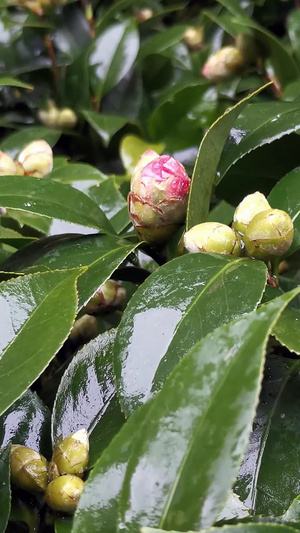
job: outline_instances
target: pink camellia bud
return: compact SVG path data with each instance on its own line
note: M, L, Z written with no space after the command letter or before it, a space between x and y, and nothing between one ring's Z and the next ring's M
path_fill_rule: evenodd
M131 219L140 237L148 242L162 242L168 238L171 233L175 230L177 225L182 223L185 219L189 189L190 189L190 180L182 164L172 157L167 155L160 156L152 150L148 150L141 157L134 171L131 182L131 191L128 197L129 211Z
M218 51L210 56L205 63L202 69L201 74L207 79L214 82L218 82L228 78L232 76L240 70L245 64L245 60L243 56L238 48L234 46L227 46L222 48Z
M117 282L113 280L108 280L101 285L99 289L92 297L82 311L88 314L99 314L104 312L113 308L117 308L123 305L126 299L126 289Z

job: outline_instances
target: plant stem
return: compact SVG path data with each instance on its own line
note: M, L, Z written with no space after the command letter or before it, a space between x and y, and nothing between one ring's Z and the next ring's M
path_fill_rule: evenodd
M86 19L89 24L90 29L90 33L91 39L94 39L95 37L95 24L92 7L91 3L87 0L81 0L81 3L83 7Z
M59 70L57 65L56 60L52 39L50 34L45 35L45 45L47 49L49 57L50 57L52 65L52 70L53 74L56 84L59 82L60 78Z

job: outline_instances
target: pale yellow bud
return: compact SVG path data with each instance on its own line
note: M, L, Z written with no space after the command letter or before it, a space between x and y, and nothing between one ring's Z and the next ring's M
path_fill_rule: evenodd
M237 47L231 46L227 46L222 48L217 52L213 54L209 57L205 63L201 72L204 77L214 82L218 82L228 78L235 74L243 67L245 62L243 56Z
M0 152L0 176L9 175L16 175L17 171L17 167L15 163L12 158L5 153L1 151Z
M200 27L189 27L185 32L183 36L183 41L188 47L191 51L196 51L200 50L203 44L204 33L202 28Z
M77 117L73 110L69 108L64 108L59 111L57 125L62 128L68 128L70 129L75 127L77 123Z
M50 146L47 142L43 140L35 141L30 143L23 149L19 155L18 160L22 165L24 169L26 175L31 175L37 177L42 177L50 173L53 167L53 154L52 150Z
M184 238L184 245L189 253L203 252L223 254L236 256L240 256L241 248L240 241L238 235L229 227L223 224L214 222L208 222L206 223L198 224L185 233Z
M52 106L49 110L39 110L38 113L39 120L40 120L42 124L46 125L48 127L53 128L57 127L59 118L59 111L56 107Z
M249 224L255 215L270 208L270 206L266 198L263 194L259 192L255 192L255 193L247 195L237 207L234 214L233 221L233 229L238 232L244 234Z
M69 513L73 513L76 508L84 487L84 482L79 477L71 475L63 475L49 483L46 490L45 499L46 503L54 510Z
M137 22L142 23L140 22L145 22L153 17L153 10L149 8L145 8L140 10L139 10L136 16L136 18Z

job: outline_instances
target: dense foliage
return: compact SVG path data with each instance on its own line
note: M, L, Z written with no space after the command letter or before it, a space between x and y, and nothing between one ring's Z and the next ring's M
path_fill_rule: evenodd
M240 533L290 533L300 525L300 407L299 260L300 238L300 7L298 1L264 0L186 1L175 5L167 0L74 1L0 0L0 151L16 161L29 142L43 139L54 148L53 170L49 173L15 171L5 176L3 157L0 163L0 532L112 533L123 532L202 531ZM187 252L183 248L183 232L207 221L230 225L236 207L245 196L258 190L264 194L272 208L287 211L295 226L291 247L276 265L242 256ZM127 204L131 176L141 155L148 149L173 156L184 165L191 179L186 219L164 243L139 239L130 219ZM85 486L74 515L54 510L45 503L43 491L58 479L59 485L72 474L79 489ZM42 491L26 490L14 472L10 483L10 454L26 453L16 443L36 451L28 463L42 461ZM83 439L69 436L84 429L89 434L89 462L84 448L84 468L56 471L67 441L82 447ZM234 67L212 73L216 61L213 55L223 48L237 54ZM102 285L111 278L119 283Z

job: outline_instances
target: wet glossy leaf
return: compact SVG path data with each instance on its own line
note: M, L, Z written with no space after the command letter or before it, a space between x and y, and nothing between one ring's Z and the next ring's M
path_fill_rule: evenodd
M96 99L100 100L102 96L113 88L126 74L132 66L137 56L139 45L139 38L136 26L132 20L125 20L114 24L105 29L95 40L92 46L89 58L89 62L91 75L91 83Z
M261 396L253 426L253 430L236 485L235 490L245 502L246 506L253 510L257 514L267 516L280 516L285 512L299 492L299 477L297 473L300 467L300 427L298 415L300 407L299 390L300 383L299 372L299 362L281 356L269 355L266 362Z
M240 258L233 260L225 256L201 253L185 255L173 260L156 270L143 284L130 301L125 311L118 330L115 346L115 370L118 390L122 407L127 417L152 394L160 389L164 381L179 361L195 343L215 328L255 308L260 301L266 280L266 269L263 263Z
M296 309L292 308L287 308L282 315L280 321L278 321L274 328L273 333L282 345L286 346L289 350L294 352L300 355L300 340L299 333L300 311Z
M34 265L37 270L40 267L42 271L46 270L65 269L87 266L89 268L79 277L77 288L78 288L79 308L83 306L97 290L101 284L105 282L126 258L138 245L138 243L130 243L117 237L105 235L93 235L81 236L68 234L55 236L40 240L24 248L10 258L10 262L5 264L6 271L12 271L20 266L24 270Z
M298 61L299 63L300 56L299 52L300 38L300 14L298 9L297 9L290 11L287 21L287 31L291 42L292 48L295 54ZM298 94L299 96L299 91Z
M148 56L154 54L159 54L163 52L169 48L174 46L178 44L182 37L188 26L184 25L177 25L169 29L165 29L161 32L149 38L146 42L141 45L138 57L140 60L144 59Z
M208 530L203 530L203 533L242 533L295 533L295 528L291 527L282 524L260 523L251 523L249 524L227 525L223 527L213 527ZM164 533L163 530L145 527L141 528L141 533ZM178 533L180 532L173 531L173 533Z
M160 155L164 149L164 144L154 144L148 143L142 139L133 135L126 135L122 140L120 146L120 155L123 165L129 175L132 173L140 157L146 150L151 149L155 151Z
M268 200L273 208L281 209L288 212L294 223L294 238L290 249L288 250L287 255L290 255L300 248L300 213L299 209L300 195L300 187L299 183L300 175L300 169L297 168L285 176L275 185L268 198Z
M195 225L203 222L208 219L209 208L213 187L217 179L217 170L220 158L228 135L238 116L242 111L249 99L259 93L265 86L242 100L232 108L228 108L225 113L214 122L212 126L208 129L201 142L194 168L189 198L187 217L187 230Z
M59 519L61 520L56 520L55 525L55 533L71 533L73 524L73 521L69 519Z
M136 438L142 427L143 421L151 403L147 403L139 408L126 423L115 437L97 462L92 472L87 481L75 514L72 533L90 533L97 530L100 526L105 533L115 533L117 530L117 524L118 502L125 475L127 464L133 450Z
M299 522L300 518L300 496L298 496L298 497L294 499L292 503L286 512L283 516L282 519L288 522L295 521Z
M76 279L82 273L82 269L76 269L69 271L58 271L21 277L0 284L0 322L1 326L0 347L0 414L4 413L24 392L37 378L46 367L66 339L74 321L77 305Z
M12 78L8 77L0 76L0 86L4 86L17 87L26 89L33 90L34 87L30 84L22 82L24 81L19 80L16 78Z
M126 200L120 192L115 183L115 178L111 177L101 183L97 186L93 186L89 189L88 194L97 204L105 214L116 232L119 233L127 227L130 223L128 208Z
M31 448L41 453L48 458L51 453L50 418L50 411L44 405L38 396L29 389L0 417L0 446L5 446L10 442L13 444L20 444Z
M224 149L218 169L219 174L217 184L226 173L238 160L242 158L250 152L266 144L269 144L279 139L296 131L300 128L300 106L299 102L274 102L270 103L265 103L249 104L242 112L230 132L229 137Z
M113 233L112 227L104 214L96 204L84 194L65 184L50 180L45 180L28 176L2 176L0 183L0 205L10 208L13 208L35 214L39 214L58 219L89 227L93 227L106 232Z
M46 176L45 176L44 180L51 180L58 181L64 183L73 183L83 181L94 182L98 183L107 178L103 173L96 168L90 165L83 163L71 163L59 168L54 170ZM91 185L91 183L88 184Z
M0 510L1 508L0 517L0 533L5 533L8 520L10 512L10 499L11 495L10 486L10 461L9 463L10 455L10 445L4 448L0 448Z
M21 229L25 225L35 229L42 233L47 234L50 228L52 222L50 218L42 215L38 215L31 213L27 211L23 211L16 209L7 209L7 215L17 221Z
M107 147L110 141L114 134L122 128L128 122L126 118L121 117L113 115L107 115L102 113L98 113L94 111L82 111L82 114L91 126L101 138L103 140L103 144Z
M180 528L184 531L209 527L216 521L225 499L238 471L251 430L261 383L266 342L274 322L278 319L282 310L299 291L298 289L286 294L233 322L223 325L194 346L174 370L153 402L148 412L128 465L120 499L119 511L119 523L123 532L139 533L141 526L160 527L167 530Z
M43 139L47 142L52 146L54 146L58 140L61 134L57 131L41 126L35 126L29 127L14 133L10 134L5 140L1 142L0 149L9 155L14 159L18 154L26 145L32 141Z
M52 438L54 446L60 437L65 438L70 434L82 428L86 428L89 434L90 444L90 460L89 467L93 466L100 455L123 424L125 419L121 412L115 389L113 371L113 345L115 338L116 330L111 330L96 338L85 346L72 361L60 382L54 406L52 418Z

